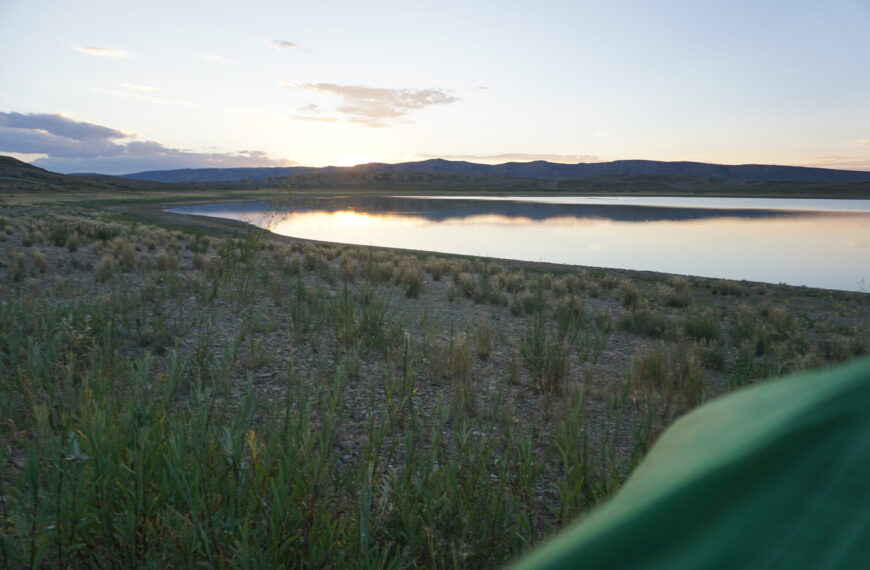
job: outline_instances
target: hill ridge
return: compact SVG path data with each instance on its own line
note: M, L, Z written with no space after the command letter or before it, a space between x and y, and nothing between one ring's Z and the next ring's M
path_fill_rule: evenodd
M224 182L265 179L316 173L422 172L545 179L568 178L578 179L610 174L627 175L655 175L743 180L751 181L812 182L870 182L870 172L830 169L813 167L752 164L731 165L686 161L657 161L637 159L569 164L544 161L522 162L509 162L493 165L436 158L395 164L375 162L346 167L329 166L323 167L287 167L182 169L159 171L148 171L126 174L123 178L164 182Z

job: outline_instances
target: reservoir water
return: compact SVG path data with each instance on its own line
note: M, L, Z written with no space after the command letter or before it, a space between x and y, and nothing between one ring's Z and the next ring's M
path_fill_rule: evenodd
M281 235L323 241L601 267L631 269L846 290L870 289L870 200L757 199L749 198L578 197L386 196L344 196L292 198L279 203L253 202L173 207L169 211L245 221Z

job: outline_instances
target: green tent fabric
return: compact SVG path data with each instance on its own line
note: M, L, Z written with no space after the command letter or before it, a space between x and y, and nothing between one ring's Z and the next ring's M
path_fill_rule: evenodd
M644 568L669 569L731 568L746 569L771 568L870 568L870 359L862 359L842 366L770 380L714 400L678 420L663 434L618 494L600 508L515 564L516 569L599 569Z

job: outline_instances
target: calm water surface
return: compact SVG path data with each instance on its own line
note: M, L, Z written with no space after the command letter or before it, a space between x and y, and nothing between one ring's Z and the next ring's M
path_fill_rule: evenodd
M632 269L857 291L870 287L870 200L831 200L722 198L478 197L424 197L353 196L295 199L278 205L262 202L176 207L175 212L241 220L283 235L316 240L580 265Z

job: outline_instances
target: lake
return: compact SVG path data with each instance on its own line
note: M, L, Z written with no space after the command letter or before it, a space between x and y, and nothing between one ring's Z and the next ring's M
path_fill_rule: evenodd
M282 235L313 240L587 266L643 270L854 291L870 289L870 200L757 199L745 198L585 197L382 196L353 196L292 198L280 203L253 202L175 207L168 211L244 221Z

